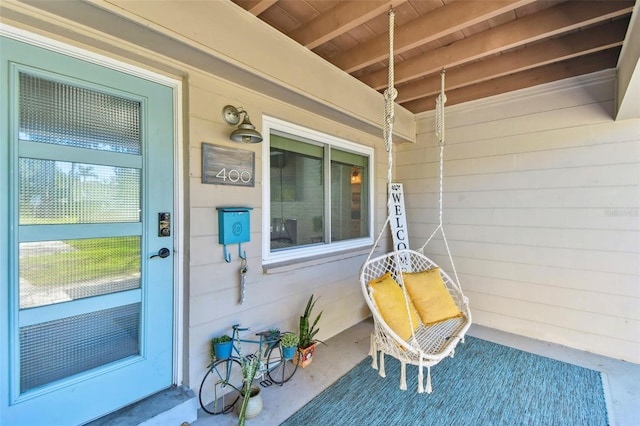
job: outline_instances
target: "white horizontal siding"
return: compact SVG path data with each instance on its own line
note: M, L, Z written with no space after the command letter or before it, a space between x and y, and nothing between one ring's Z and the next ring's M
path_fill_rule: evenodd
M375 209L378 227L385 218L386 166L386 154L378 138L336 123L209 75L191 70L188 80L188 115L186 122L189 144L184 150L188 159L187 176L188 252L184 254L188 262L188 366L187 381L194 389L198 387L209 361L209 339L222 333L231 333L231 326L237 322L253 329L245 335L273 327L297 331L300 316L311 293L317 297L316 313L324 311L319 327L319 339L326 339L357 323L370 315L358 284L358 273L365 255L344 256L338 260L330 259L315 264L264 273L261 262L262 216L262 144L242 145L230 141L228 137L233 128L223 122L220 111L225 104L243 106L251 115L253 124L261 131L261 115L266 114L376 148L375 182L377 193ZM202 170L202 142L255 152L255 187L243 187L203 184L201 180ZM240 305L240 263L237 244L227 246L232 260L228 264L223 258L223 246L219 244L217 207L242 206L251 207L251 242L241 244L248 256L245 301Z
M475 321L480 324L640 363L640 164L640 120L612 121L614 74L605 72L499 97L493 101L447 108L446 121L444 227L462 285L470 299ZM438 224L439 151L433 132L433 114L426 114L419 117L417 145L398 145L395 163L395 180L404 183L408 222L412 247L420 247ZM451 269L442 239L438 237L425 250L447 270Z
M502 315L492 311L487 311L476 307L474 311L474 322L494 328L498 328L513 333L523 335L545 341L555 342L559 341L574 342L572 346L578 349L600 354L606 354L614 358L633 362L632 358L627 360L628 355L640 352L640 344L636 341L624 340L616 336L602 335L587 333L558 325L533 321L529 319L524 319Z
M480 243L511 245L530 245L534 247L541 247L575 249L621 252L640 253L640 231L617 230L552 228L544 227L522 226L457 224L453 227L447 227L446 232L449 243L464 241ZM423 224L415 221L412 230L412 236L427 234L427 230L433 230L435 224ZM413 214L408 217L417 217L421 214L417 209Z

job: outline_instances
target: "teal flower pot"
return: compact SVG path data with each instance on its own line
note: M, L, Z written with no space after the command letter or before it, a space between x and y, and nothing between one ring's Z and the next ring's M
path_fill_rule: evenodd
M214 343L214 350L216 359L225 359L230 357L231 356L232 346L232 341L228 341L230 342Z
M286 359L292 359L294 358L297 347L293 346L295 347L282 347L283 357Z

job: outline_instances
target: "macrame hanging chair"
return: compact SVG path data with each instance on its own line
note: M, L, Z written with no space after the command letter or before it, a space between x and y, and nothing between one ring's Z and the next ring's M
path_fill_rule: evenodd
M464 341L464 337L472 322L468 301L460 288L458 276L443 228L443 176L444 154L444 105L446 98L444 91L444 69L441 74L441 92L436 102L436 135L439 139L440 153L439 194L439 224L421 248L417 250L406 249L398 250L373 258L374 252L384 232L390 224L392 201L391 195L392 175L392 139L394 115L394 102L398 92L394 89L393 47L394 13L392 8L389 13L389 74L388 87L384 94L385 102L384 137L388 158L388 183L389 187L388 214L385 222L360 272L361 289L372 314L374 322L374 329L371 336L371 347L372 367L379 370L380 376L386 377L384 362L385 355L390 355L401 362L400 389L406 390L406 364L418 365L418 392L432 393L431 378L431 368L445 358L454 355L457 344ZM413 314L415 305L404 282L407 274L424 273L439 274L438 285L445 288L460 315L432 323L425 323L420 314ZM424 254L424 249L438 232L442 237L454 274L455 280ZM397 292L397 287L401 289L400 312L389 312L389 308L381 310L379 304L388 304L390 296L373 284L392 277L391 291ZM398 321L398 315L401 322L406 322L410 333L409 337L401 337L389 323ZM427 368L427 379L425 385L423 370ZM426 281L424 285L432 286L434 282Z

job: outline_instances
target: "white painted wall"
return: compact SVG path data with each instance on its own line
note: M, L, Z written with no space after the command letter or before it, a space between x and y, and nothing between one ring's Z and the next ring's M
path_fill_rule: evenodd
M446 113L445 184L445 229L464 291L470 298L475 323L637 363L640 356L640 119L613 122L615 83L611 70L448 109ZM404 183L412 247L421 246L437 223L438 149L433 130L433 113L417 116L418 144L398 146L396 157L396 180ZM450 271L442 241L437 241L425 251Z
M261 265L262 146L258 144L244 145L230 141L228 135L234 129L222 122L221 109L225 104L242 105L250 114L253 122L261 132L261 115L265 114L362 144L376 147L375 159L378 163L386 161L386 153L380 139L240 87L211 75L191 70L188 82L189 102L187 123L189 131L189 194L188 209L191 214L189 236L190 242L189 317L189 370L188 375L191 386L198 386L209 359L209 339L222 333L230 333L231 324L240 323L256 332L273 327L297 331L299 318L311 293L319 298L315 309L323 311L318 338L324 340L359 322L370 315L361 293L358 280L359 269L364 260L367 250L264 272ZM254 151L256 156L256 184L254 188L201 184L201 145L202 141L227 147ZM247 252L249 268L245 301L241 306L238 302L240 293L240 262L237 255L237 246L231 246L232 263L225 263L223 256L223 247L218 243L217 206L251 206L251 242L243 245ZM378 221L384 220L385 166L380 164L375 167L379 197ZM319 347L318 356L330 348Z

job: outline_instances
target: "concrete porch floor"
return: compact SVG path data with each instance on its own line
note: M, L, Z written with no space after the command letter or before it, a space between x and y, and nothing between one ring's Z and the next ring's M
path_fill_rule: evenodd
M368 355L369 347L369 337L373 326L371 320L366 320L327 340L328 347L319 346L312 364L304 369L299 368L292 380L283 386L274 386L262 389L263 411L255 418L246 421L248 426L273 426L279 424L347 372ZM473 324L468 334L472 336L603 372L605 390L611 426L640 426L640 365L620 361L545 342L506 333ZM197 419L191 426L237 425L237 415L231 414L212 416L199 409ZM192 390L197 394L198 388Z

